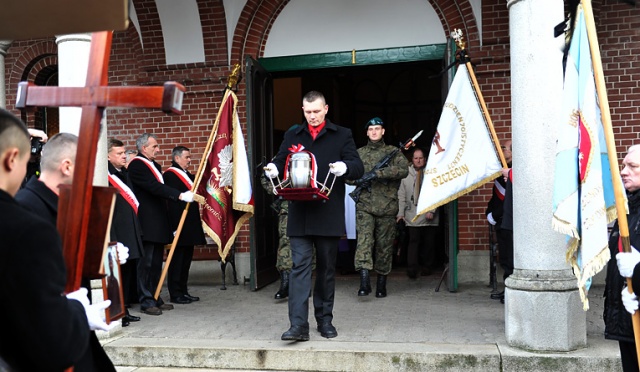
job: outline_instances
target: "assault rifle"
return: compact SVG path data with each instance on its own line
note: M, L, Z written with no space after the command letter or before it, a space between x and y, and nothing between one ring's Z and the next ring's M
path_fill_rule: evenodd
M379 170L389 165L389 164L395 156L401 150L407 150L415 145L415 141L421 136L423 130L421 130L413 137L408 140L404 143L400 143L400 146L382 158L372 169L372 170L366 173L359 179L355 181L356 187L349 195L353 199L355 203L358 203L362 191L366 189L369 192L371 192L371 183L376 178L375 171Z

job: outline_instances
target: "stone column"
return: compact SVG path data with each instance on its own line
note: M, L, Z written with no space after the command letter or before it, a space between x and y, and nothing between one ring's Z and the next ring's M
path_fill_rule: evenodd
M562 50L563 37L553 38L553 27L563 20L563 3L555 0L508 0L511 56L511 89L514 189L514 273L506 281L505 325L507 342L512 346L529 350L550 351L567 351L586 347L586 315L582 308L576 279L565 259L565 237L551 229L553 184L557 119L562 102Z
M5 73L6 75L5 66L5 57L8 49L13 41L7 40L0 40L0 108L6 108L6 88Z
M58 46L58 61L59 83L59 87L79 87L85 85L88 66L91 41L91 34L70 34L56 36L56 42ZM95 185L106 186L107 184L106 115L106 110L101 123L102 128L99 142L97 150L96 165L93 183ZM79 132L81 115L81 108L71 107L60 107L60 131L76 134L76 136Z

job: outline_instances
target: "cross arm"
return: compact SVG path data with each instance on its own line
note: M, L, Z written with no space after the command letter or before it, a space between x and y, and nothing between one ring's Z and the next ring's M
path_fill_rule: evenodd
M109 107L120 107L129 108L133 107L158 108L167 113L173 113L180 114L185 87L177 82L166 82L163 87L157 86L144 87L132 86L61 87L37 86L27 82L20 82L18 87L16 107L22 109L28 107L71 107L92 106L104 108Z

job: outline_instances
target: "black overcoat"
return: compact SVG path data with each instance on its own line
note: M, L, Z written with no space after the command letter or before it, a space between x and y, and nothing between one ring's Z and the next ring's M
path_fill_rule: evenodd
M199 206L197 202L192 202L189 207L177 245L182 246L204 245L206 242L201 222ZM182 201L168 201L169 213L169 219L171 228L175 231L177 228L185 207L186 203ZM191 190L176 174L171 171L165 171L164 176L165 184L182 192L190 191ZM190 179L194 182L194 175L185 171ZM172 162L172 167L181 169L178 164Z
M37 176L32 176L24 187L16 194L15 199L19 204L56 226L58 210L58 196L42 182L38 180Z
M293 201L289 203L287 231L287 236L305 236L310 235L339 237L346 234L344 201L345 193L344 179L354 180L360 178L364 172L364 166L357 152L351 130L332 123L327 119L324 127L315 140L312 139L307 123L285 133L284 140L273 162L278 168L280 175L284 174L284 168L287 156L291 153L290 147L301 145L307 150L314 154L317 166L317 179L323 183L329 170L329 163L343 161L347 167L346 174L336 179L328 201Z
M0 309L0 318L5 320L0 336L0 356L17 370L24 371L60 371L76 362L84 355L88 348L90 333L84 308L80 302L68 299L63 295L66 279L66 272L59 235L52 224L39 216L24 209L7 193L0 190L0 208L2 215L0 226L0 296L3 300Z
M136 212L120 193L117 193L110 234L110 240L120 242L129 248L129 260L137 259L141 257L143 253L142 238L142 230ZM110 163L108 163L108 169L110 174L119 179L133 191L133 187L129 179L126 167L119 171Z
M129 177L134 188L133 190L139 202L138 218L142 228L144 242L167 244L171 243L173 239L173 231L169 223L167 206L166 204L167 200L177 201L181 192L158 181L154 174L142 160L137 160L135 157L129 164L128 169ZM161 166L153 160L153 164L161 174ZM137 157L145 157L138 153Z

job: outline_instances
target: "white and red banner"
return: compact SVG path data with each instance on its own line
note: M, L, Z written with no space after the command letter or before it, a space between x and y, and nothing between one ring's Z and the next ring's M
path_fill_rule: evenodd
M205 201L202 212L202 221L204 230L215 242L218 246L218 250L223 263L229 252L242 225L253 215L254 207L249 166L244 139L237 112L237 96L229 88L225 94L218 113L210 139L209 150L206 155L206 163L198 184L195 188L196 193L204 197Z
M502 166L499 160L479 104L470 81L470 77L466 65L460 63L446 100L430 150L417 206L418 216L449 202L493 180L501 175Z

